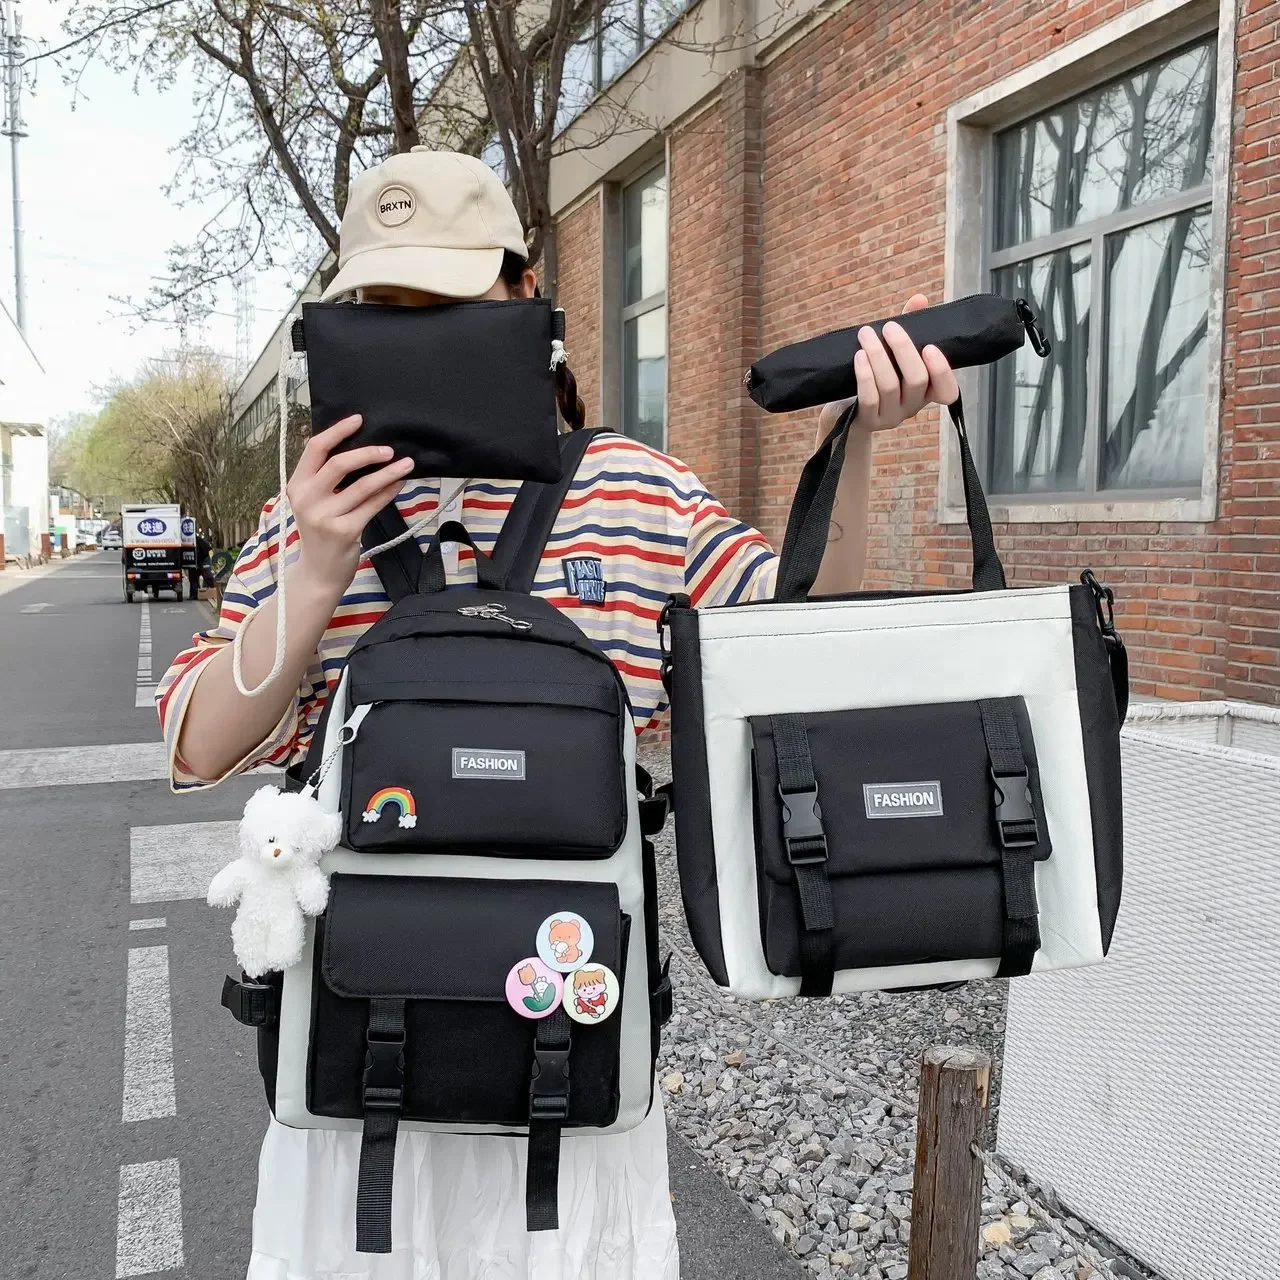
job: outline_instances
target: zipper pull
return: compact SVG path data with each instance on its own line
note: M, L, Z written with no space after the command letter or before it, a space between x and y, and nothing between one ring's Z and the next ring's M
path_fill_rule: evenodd
M533 624L529 621L512 617L508 614L504 605L495 603L481 605L460 607L457 612L464 616L478 618L486 620L504 622L514 630L525 631L532 629Z

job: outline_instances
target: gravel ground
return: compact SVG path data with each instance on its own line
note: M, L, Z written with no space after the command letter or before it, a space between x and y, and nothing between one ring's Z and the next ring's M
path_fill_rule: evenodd
M705 972L691 944L681 909L671 823L658 844L659 893L665 946L672 950L676 1001L659 1062L660 1085L671 1120L802 1265L818 1277L857 1277L861 1280L904 1280L907 1271L919 1059L934 1044L978 1046L994 1058L991 1135L998 1108L999 1058L1003 1039L1006 982L974 982L954 991L838 996L819 1001L740 1002L720 991ZM1110 1276L1144 1277L1149 1274L1061 1210L1052 1193L989 1164L984 1188L982 1253L976 1280L1109 1280ZM670 777L665 752L649 750L642 761L657 778Z

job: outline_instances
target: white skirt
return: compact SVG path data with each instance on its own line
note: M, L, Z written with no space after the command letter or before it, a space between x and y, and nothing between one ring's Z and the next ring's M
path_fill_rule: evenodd
M678 1248L668 1183L665 1121L657 1089L653 1107L641 1125L621 1135L562 1138L558 1232L525 1231L526 1142L516 1139L401 1131L397 1138L392 1213L394 1253L386 1255L358 1254L355 1249L355 1207L360 1138L359 1133L296 1129L271 1121L262 1146L248 1280L678 1280Z

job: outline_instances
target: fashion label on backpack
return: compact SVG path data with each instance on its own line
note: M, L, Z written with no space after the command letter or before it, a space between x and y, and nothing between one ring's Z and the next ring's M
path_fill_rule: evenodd
M563 475L558 483L522 486L491 557L476 549L478 585L446 588L441 541L474 542L460 523L441 526L424 555L412 539L373 558L393 606L354 645L319 725L301 777L317 781L320 808L340 818L339 845L320 861L330 883L327 907L307 928L301 958L281 974L225 983L224 1001L241 1020L259 1028L259 1062L276 1120L294 1127L359 1130L362 1137L356 1216L358 1251L391 1251L390 1189L396 1135L400 1127L507 1136L528 1146L527 1221L530 1231L554 1229L560 1134L614 1134L638 1125L650 1108L660 1027L670 1013L670 984L659 958L652 836L666 818L666 805L638 765L626 688L611 661L567 616L529 592L557 511L593 432L579 431L562 439ZM404 523L392 505L366 531L366 547L395 536Z

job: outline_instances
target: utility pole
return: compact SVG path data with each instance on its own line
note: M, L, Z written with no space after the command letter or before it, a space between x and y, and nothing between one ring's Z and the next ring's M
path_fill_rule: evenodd
M22 42L20 15L17 11L17 0L0 0L0 38L3 42L4 120L3 134L10 139L16 324L25 337L25 285L23 255L23 237L19 166L19 140L26 135L21 113Z

